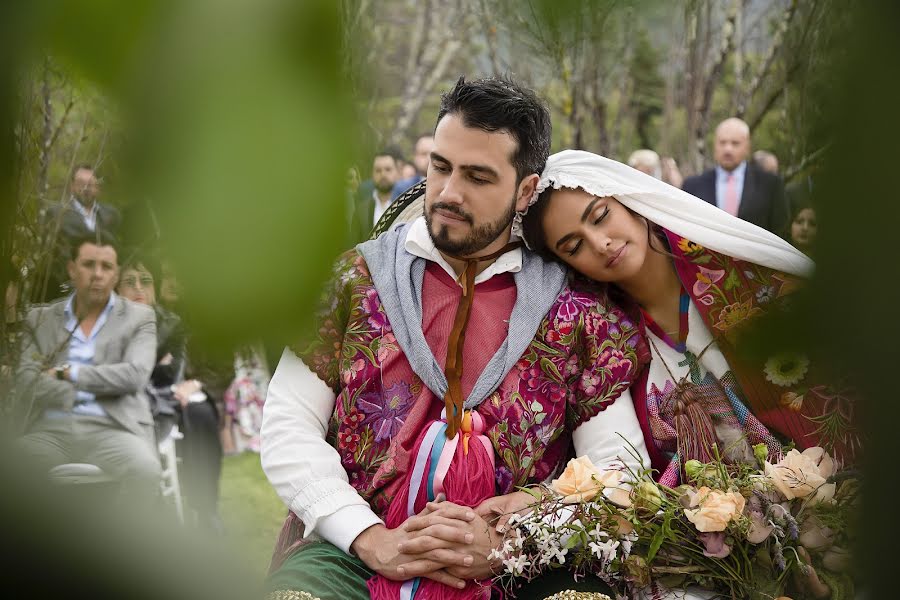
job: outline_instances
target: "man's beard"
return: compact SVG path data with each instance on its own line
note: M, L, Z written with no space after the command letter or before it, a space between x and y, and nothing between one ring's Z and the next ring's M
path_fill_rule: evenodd
M506 212L496 221L475 226L474 219L455 204L439 203L433 204L430 210L425 209L424 214L429 235L437 250L456 256L470 256L482 250L493 242L505 232L509 230L515 214L515 197L513 197ZM431 213L439 208L463 218L473 227L463 239L457 241L451 240L449 227L443 225L435 232L432 227Z

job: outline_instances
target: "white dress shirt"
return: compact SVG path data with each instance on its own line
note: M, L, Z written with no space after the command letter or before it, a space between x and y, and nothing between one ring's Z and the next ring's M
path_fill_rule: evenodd
M371 526L383 522L350 483L337 451L325 441L329 421L335 408L336 393L287 348L286 348L271 380L263 412L261 435L261 462L268 479L284 502L304 522L304 536L316 534L349 554L351 545L358 535ZM645 466L650 463L630 394L627 390L613 404L572 432L576 455L587 455L600 469L620 461L633 469L639 465L619 434L632 443ZM411 227L405 242L407 251L437 263L456 279L456 275L431 242L423 218L418 218ZM522 263L522 249L516 249L506 253L476 277L476 284L500 273L520 270Z

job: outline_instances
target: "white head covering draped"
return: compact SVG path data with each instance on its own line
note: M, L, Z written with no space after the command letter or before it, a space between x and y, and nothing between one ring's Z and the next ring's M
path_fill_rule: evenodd
M565 150L549 157L534 195L529 202L529 207L535 203L540 193L548 188L580 188L597 197L613 196L625 206L660 226L716 252L794 275L809 276L815 267L813 261L780 237L751 223L737 218L711 204L626 165L589 152L577 150ZM521 221L525 212L515 215L513 233L522 237Z

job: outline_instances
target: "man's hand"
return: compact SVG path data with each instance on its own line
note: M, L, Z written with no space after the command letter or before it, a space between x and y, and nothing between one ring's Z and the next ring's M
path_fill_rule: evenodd
M470 556L472 560L467 564L450 566L446 569L449 574L462 579L486 579L492 575L494 566L488 558L489 554L502 543L503 536L483 518L471 509L448 502L428 503L422 513L409 519L402 527L415 537L402 545L403 553L428 554L436 543L438 548L447 549ZM427 560L416 560L404 564L400 567L407 575L420 576L423 571L428 569ZM466 532L466 542L448 540L443 534L444 528L449 526ZM469 520L460 520L460 515L473 516Z
M464 527L465 521L456 519L445 519L428 530L418 530L412 533L407 530L406 524L395 529L388 529L382 525L375 525L367 529L356 538L350 548L370 569L391 580L406 580L416 577L425 577L452 587L461 588L465 586L464 580L449 573L445 567L469 565L473 562L472 556L458 549L465 547L471 539ZM406 566L415 563L416 569L410 572ZM419 551L410 548L427 548ZM413 542L418 542L410 547Z
M493 497L486 500L477 507L475 509L476 514L492 525L496 519L495 528L498 532L503 532L508 521L511 516L516 513L522 514L529 511L524 510L536 501L533 495L523 491L517 491L506 495Z

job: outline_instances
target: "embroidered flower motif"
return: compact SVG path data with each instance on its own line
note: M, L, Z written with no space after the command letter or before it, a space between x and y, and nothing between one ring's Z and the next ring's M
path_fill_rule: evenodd
M356 451L361 437L356 433L352 431L343 431L338 433L339 443L339 448L351 452L351 453Z
M762 311L759 307L753 306L752 299L749 299L743 302L738 302L725 306L719 314L718 321L714 327L724 332L727 332L747 319L762 313Z
M796 384L802 381L808 370L810 362L806 357L795 353L783 353L768 359L764 366L764 372L767 380L776 385L783 387L788 387Z
M804 399L804 396L791 391L783 393L780 399L780 404L788 408L793 411L797 412L801 411Z
M769 302L775 298L775 290L773 286L762 286L756 293L756 299L759 304L764 304Z
M364 394L358 401L358 407L367 415L365 423L370 425L375 433L375 442L379 442L393 438L398 433L403 422L411 407L412 394L408 383L401 381L386 389L382 394L372 393Z
M557 301L559 305L557 309L557 317L563 321L573 321L584 308L592 305L593 301L590 297L570 291L564 291L559 297Z
M703 253L704 247L696 243L685 238L681 238L677 243L677 247L688 257L693 257Z
M396 343L396 339L393 333L388 333L382 337L378 348L377 357L379 363L383 363L391 353L398 350Z
M696 297L702 295L709 290L711 286L723 278L725 274L725 270L712 270L702 266L698 266L699 270L696 276L697 280L694 284L693 289L693 293Z
M344 384L348 385L353 378L361 371L366 367L366 361L360 358L353 362L348 369L344 371L343 376Z
M381 303L376 289L373 287L366 290L365 296L362 300L362 308L367 315L367 321L372 328L378 330L388 326L388 322L387 317L381 309Z
M362 421L364 420L365 416L361 413L354 406L350 411L344 418L342 422L344 426L350 429L355 430Z

